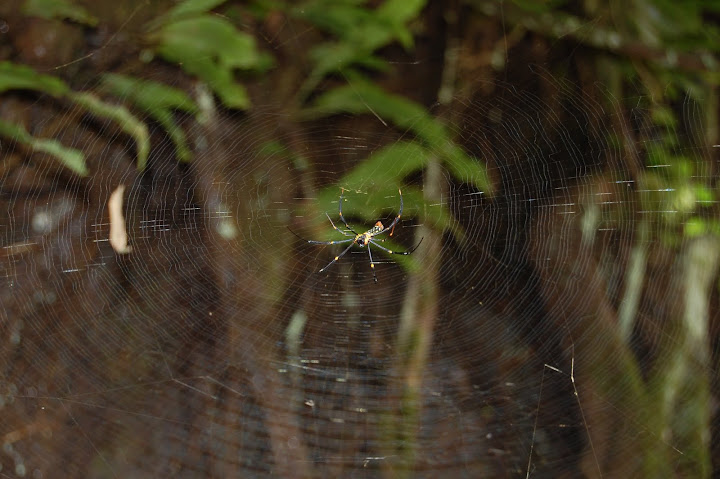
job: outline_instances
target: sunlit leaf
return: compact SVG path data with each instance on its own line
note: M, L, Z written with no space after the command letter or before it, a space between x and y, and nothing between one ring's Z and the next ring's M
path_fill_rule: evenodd
M23 6L23 12L29 16L34 16L47 19L56 19L60 20L67 19L85 25L93 27L97 25L98 19L81 6L74 3L68 0L26 0Z
M35 90L47 93L53 96L58 97L65 94L69 91L69 87L60 79L49 75L40 74L33 69L24 65L20 65L6 61L0 62L0 92L11 90Z
M24 145L36 152L46 153L54 157L73 172L81 176L86 176L88 172L85 162L85 158L82 152L78 150L64 146L56 140L33 137L20 125L0 120L0 135Z

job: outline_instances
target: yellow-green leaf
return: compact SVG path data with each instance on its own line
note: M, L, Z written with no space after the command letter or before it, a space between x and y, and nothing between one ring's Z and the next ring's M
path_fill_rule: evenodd
M86 176L88 172L85 162L84 154L81 151L68 147L63 146L58 140L33 137L20 125L0 120L0 135L29 147L36 152L46 153L54 157L58 160L65 166L80 176Z

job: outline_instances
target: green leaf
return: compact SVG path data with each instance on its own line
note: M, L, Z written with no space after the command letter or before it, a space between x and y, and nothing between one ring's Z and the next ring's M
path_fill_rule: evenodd
M343 216L348 220L350 226L359 234L368 230L379 220L387 225L399 212L398 184L374 184L365 190L355 190L344 188ZM417 217L419 221L442 231L449 231L458 242L463 242L465 238L464 230L451 215L446 205L438 204L427 204L422 192L414 187L406 187L402 194L404 206L401 218L410 218ZM320 191L317 198L300 214L305 215L312 214L316 225L324 228L314 228L315 235L310 238L326 241L347 239L334 230L324 214L317 213L324 210L335 222L339 229L345 229L338 217L338 203L340 199L341 189L336 186L329 186ZM395 228L393 237L386 235L376 238L386 247L392 250L404 250L406 246L401 246L393 240L403 238L403 243L407 244L419 240L413 235L413 239L407 239L407 235L412 235L413 229L403 227L402 221ZM393 256L393 261L410 270L418 266L412 256ZM345 179L351 178L356 173L352 172ZM342 185L348 186L343 180ZM412 144L407 147L413 149ZM365 164L358 167L364 168Z
M238 69L248 70L266 68L271 57L260 55L257 50L254 37L239 31L225 19L209 15L202 15L195 17L176 21L163 26L157 36L157 52L167 60L179 63L184 70L201 78L215 91L226 106L232 108L244 109L250 106L249 98L244 87L235 81L233 70Z
M206 59L210 59L226 69L238 68L243 69L251 69L258 65L259 56L255 46L255 40L252 36L239 31L230 23L222 18L208 15L203 15L197 17L178 21L165 25L160 32L160 40L159 53L169 60L183 63L188 62L192 63Z
M703 185L694 185L695 195L697 202L709 203L714 202L714 195L712 190Z
M297 18L301 18L313 24L317 27L333 34L340 38L349 38L360 26L373 20L373 12L363 7L351 3L317 1L294 8L290 13Z
M677 120L676 116L672 110L668 107L664 105L660 104L655 104L651 111L651 118L655 124L664 126L668 128L673 128L677 126Z
M685 235L689 237L694 237L699 236L705 234L708 230L707 226L705 222L702 218L696 217L692 217L686 221L685 226L684 224Z
M81 176L87 176L88 172L83 153L75 149L66 147L56 140L52 139L36 138L31 135L20 125L0 120L0 135L27 146L36 152L46 153L56 158L65 166L75 173Z
M35 90L47 93L55 97L59 97L65 94L69 91L69 87L60 79L49 75L40 74L33 69L24 65L20 65L6 61L0 62L0 93L10 90Z
M292 10L292 15L304 19L337 36L339 41L320 44L312 50L311 56L314 60L315 66L300 90L300 97L305 98L327 74L360 64L366 67L384 69L387 64L372 55L375 51L390 44L397 39L406 49L412 46L413 35L405 24L410 20L417 18L426 4L426 0L388 0L375 9L371 9L360 6L363 2L343 2L314 0Z
M26 0L23 6L23 12L29 16L34 16L47 19L57 19L59 20L68 19L77 23L93 27L97 25L98 19L81 6L66 0Z
M711 219L707 221L707 225L709 232L710 232L715 235L720 236L720 221L719 221L715 219Z
M343 214L348 220L351 227L360 233L366 231L377 221L390 221L399 211L398 184L374 184L361 190L350 189L344 188L346 182L340 182L345 190L343 208ZM464 241L465 237L464 231L451 214L446 205L436 204L428 204L422 192L414 187L407 187L402 190L404 206L402 217L407 218L417 217L419 221L429 225L438 230L450 232L458 242ZM338 217L337 208L341 190L336 186L330 186L320 191L311 211L325 211L334 221ZM327 218L323 215L317 215L317 224L325 224ZM331 227L324 236L330 239L334 238ZM354 224L359 219L362 224Z
M491 188L491 182L485 165L481 161L466 154L461 148L454 144L447 144L444 149L442 156L444 164L454 177L462 182L469 184L482 191L490 192Z
M174 7L166 14L165 21L168 22L179 20L188 17L195 16L202 13L205 13L213 9L226 2L228 0L185 0Z
M450 140L444 125L431 116L424 107L403 97L388 93L375 85L363 79L353 78L349 85L334 89L320 96L312 108L307 109L305 113L311 117L318 116L326 116L343 112L355 114L373 114L396 125L401 129L411 131L426 141L429 146L438 148Z
M184 111L188 113L195 114L198 110L197 106L187 94L182 90L160 83L117 74L103 74L101 82L101 88L106 91L122 98L127 99L149 112L174 109Z
M360 53L356 47L348 43L333 43L327 42L311 49L310 56L315 64L315 66L308 78L304 83L301 90L307 93L312 90L323 77L332 72L339 71L354 62L361 61L369 56L364 52Z
M201 78L214 90L221 100L223 104L229 108L242 109L246 109L251 106L249 97L244 86L236 82L231 72L226 69L219 68L213 64L209 64L197 75Z
M446 167L459 179L487 192L491 192L491 185L486 169L482 163L469 157L450 137L444 125L438 120L432 117L422 106L403 97L391 94L364 80L353 79L350 85L334 89L320 96L313 107L306 110L304 114L311 118L326 116L339 113L364 114L372 114L392 123L402 130L410 131L425 142L427 148L443 160Z
M90 93L80 93L71 91L65 83L55 77L39 74L28 67L7 62L0 62L0 92L13 89L26 89L42 91L56 97L66 97L98 117L107 118L119 124L122 130L131 135L136 140L138 151L138 168L142 170L145 166L149 152L149 137L146 125L135 117L124 107L105 103ZM72 154L68 156L58 150L59 143L41 143L33 143L33 148L45 148L46 152L57 155L62 153L68 162L68 166L79 172L76 159Z
M685 156L673 156L670 170L676 178L683 180L689 180L694 175L695 167L695 163L689 158Z
M87 110L96 116L109 119L117 123L123 131L133 137L136 143L138 152L138 163L137 167L141 172L145 168L149 152L149 137L147 125L133 115L123 106L109 104L102 101L93 94L81 92L81 93L72 92L67 96L73 101Z
M398 126L408 128L432 119L423 107L407 99L387 92L365 80L356 78L351 80L351 84L336 88L320 95L313 106L305 110L304 114L312 118L333 115L338 113L367 114L374 112L385 120L389 120Z
M406 177L413 173L421 171L427 164L430 152L418 142L398 142L383 148L375 152L362 162L343 178L341 184L346 188L359 190L371 186L375 189L380 189L392 191L397 189L397 185L401 184Z
M647 160L648 166L655 167L669 165L672 163L672 156L666 147L659 144L651 144L646 145L647 156Z
M148 81L116 74L104 74L102 78L101 89L119 97L124 100L128 100L146 113L154 120L160 124L174 143L179 161L190 161L193 155L187 145L185 134L181 128L177 125L174 119L173 110L181 110L195 115L198 110L197 106L184 91L153 81Z
M412 33L406 28L405 23L418 17L428 1L424 0L386 0L377 10L377 16L391 25L391 30L394 38L397 38L404 48L408 49L412 47L413 40Z

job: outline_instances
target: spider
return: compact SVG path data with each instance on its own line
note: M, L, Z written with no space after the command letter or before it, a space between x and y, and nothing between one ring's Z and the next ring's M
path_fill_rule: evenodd
M326 270L340 259L355 245L362 247L367 247L368 254L370 259L370 264L373 274L374 282L377 283L378 281L375 271L375 264L370 247L370 243L389 254L408 255L414 252L421 243L424 237L414 246L406 251L400 252L391 250L382 246L373 238L386 232L394 228L400 219L403 211L403 202L401 190L399 188L400 204L400 208L398 214L389 226L385 227L381 221L377 221L372 228L363 233L358 233L352 229L345 219L342 213L342 207L344 192L342 188L339 203L339 217L347 229L354 234L347 233L338 228L327 213L325 213L333 228L340 233L351 238L337 241L323 241L307 240L301 237L291 230L289 230L300 239L310 244L321 245L332 245L337 244L350 243L348 247L339 254L328 264L317 272L320 273Z

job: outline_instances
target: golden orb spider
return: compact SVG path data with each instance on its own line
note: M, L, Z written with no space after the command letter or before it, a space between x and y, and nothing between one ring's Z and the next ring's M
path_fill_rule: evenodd
M367 247L368 254L370 259L370 264L373 274L374 282L377 283L378 281L375 271L375 264L370 247L370 243L389 254L408 255L414 252L421 243L424 237L414 246L406 251L400 252L391 250L380 245L373 238L386 232L394 228L401 218L403 207L402 191L398 188L400 199L400 208L398 214L390 225L386 227L379 221L370 229L363 233L357 233L346 221L342 213L342 206L344 193L344 189L341 189L338 212L341 220L347 229L354 234L351 234L341 230L337 227L327 213L325 213L333 228L340 233L351 238L337 241L324 241L306 240L293 231L289 230L300 239L310 244L321 245L332 245L337 244L350 243L350 245L333 259L330 263L318 271L320 274L339 260L355 245L362 247Z

